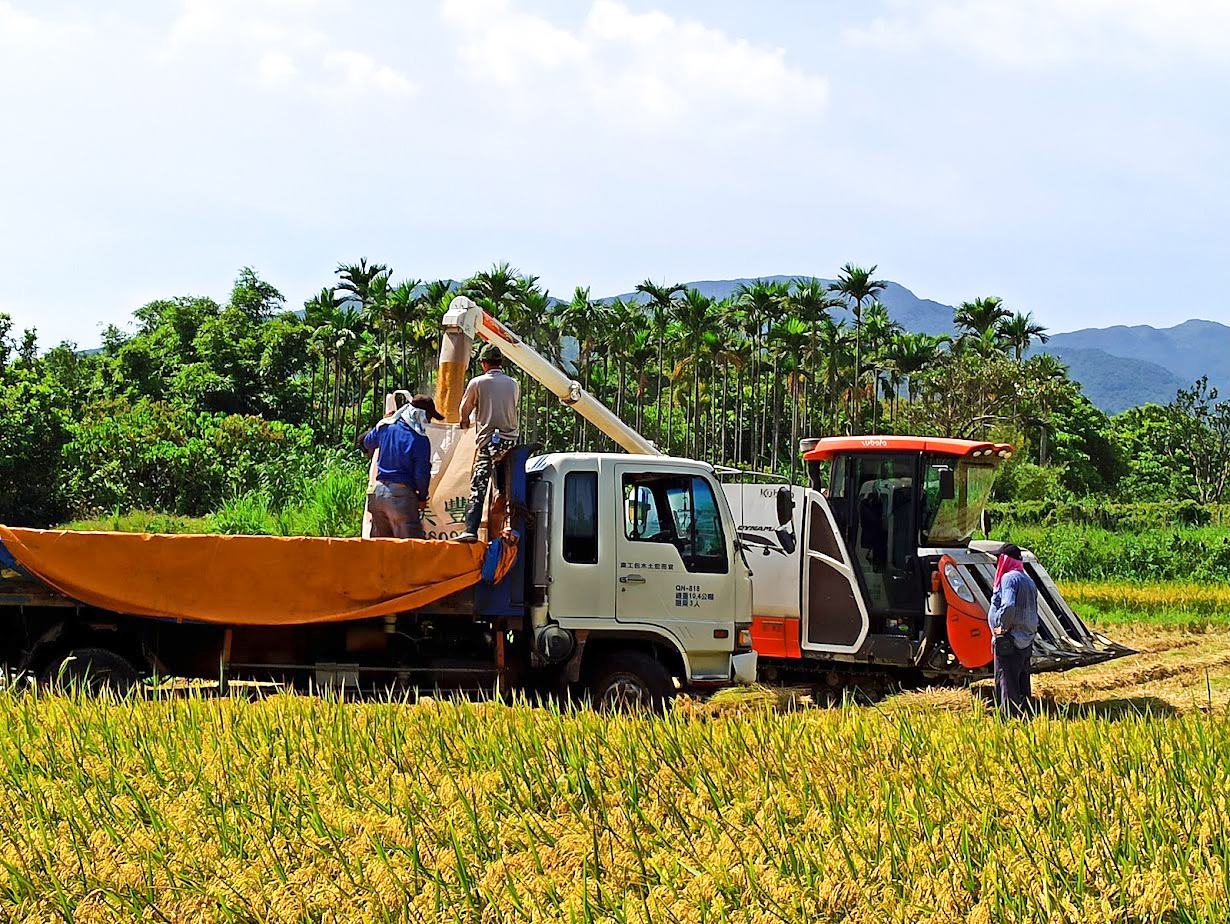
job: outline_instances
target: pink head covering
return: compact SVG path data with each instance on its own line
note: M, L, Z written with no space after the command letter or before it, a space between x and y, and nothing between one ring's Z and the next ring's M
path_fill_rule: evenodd
M1000 548L997 570L993 587L998 588L1004 575L1014 571L1024 572L1021 550L1016 545L1006 544Z

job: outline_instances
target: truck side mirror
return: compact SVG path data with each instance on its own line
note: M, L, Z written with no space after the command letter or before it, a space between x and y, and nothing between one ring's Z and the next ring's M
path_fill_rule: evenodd
M795 503L792 492L789 487L780 487L776 494L776 513L780 525L785 525L792 522Z
M629 493L625 502L626 521L631 529L631 537L636 538L642 537L648 524L648 517L652 496L646 487L637 484Z
M944 500L952 499L956 497L955 481L954 472L950 469L939 469L939 476L940 498Z

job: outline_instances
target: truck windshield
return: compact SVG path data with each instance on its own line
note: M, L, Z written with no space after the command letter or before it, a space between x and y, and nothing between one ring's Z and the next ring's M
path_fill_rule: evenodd
M996 469L995 464L975 464L963 459L957 461L949 457L930 460L927 465L921 502L920 524L924 545L941 546L964 543L969 539L978 525L993 485ZM945 471L953 474L954 497L942 498L942 476Z

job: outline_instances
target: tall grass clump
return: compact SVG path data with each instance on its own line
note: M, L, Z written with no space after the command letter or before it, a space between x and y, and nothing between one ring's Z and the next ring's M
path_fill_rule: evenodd
M261 491L250 491L225 501L221 507L208 517L211 532L239 535L269 535L275 532L275 519L271 507L271 498Z
M350 467L329 469L310 485L300 503L287 511L287 518L279 522L282 534L325 536L356 536L360 534L367 488L367 472Z
M279 696L251 703L192 697L143 701L0 694L0 919L26 921L334 921L493 922L515 921L848 922L1214 921L1230 913L1230 720L1224 714L1003 722L988 715L840 709L777 714L764 709L698 718L676 711L659 718L601 716L592 712L469 703L357 703Z

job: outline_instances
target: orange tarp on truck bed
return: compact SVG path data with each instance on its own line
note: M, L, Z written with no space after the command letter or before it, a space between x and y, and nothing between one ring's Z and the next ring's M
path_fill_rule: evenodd
M371 618L421 607L478 582L485 545L436 540L144 534L23 529L0 526L0 540L23 568L65 595L99 608L139 616L168 617L238 625L291 625Z

